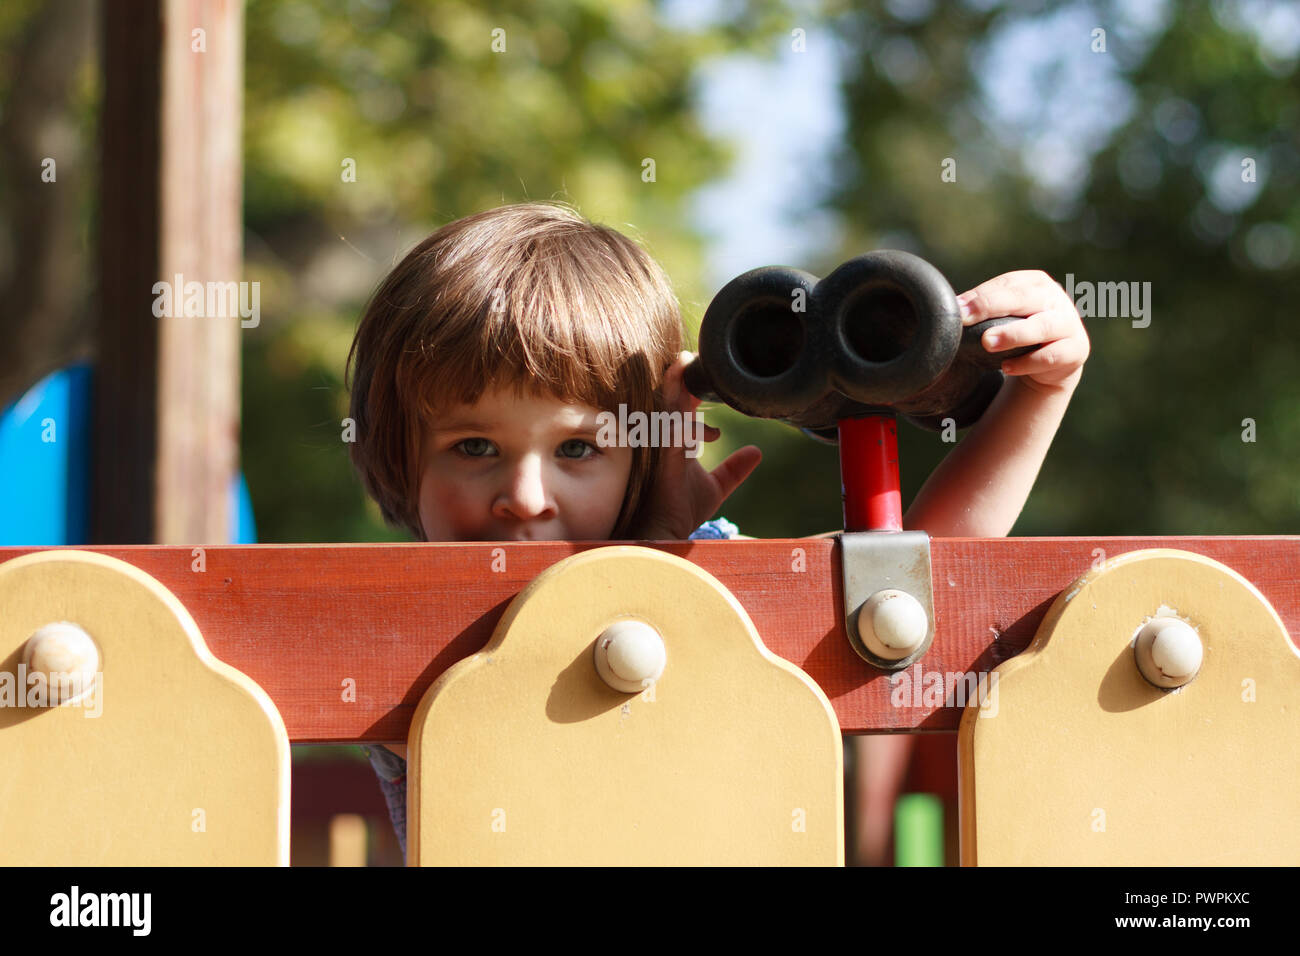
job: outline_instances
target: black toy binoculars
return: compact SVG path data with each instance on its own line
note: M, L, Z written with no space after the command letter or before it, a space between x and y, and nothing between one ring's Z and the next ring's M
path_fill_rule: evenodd
M781 420L828 441L836 441L838 420L893 410L924 429L941 430L948 418L960 429L977 422L1003 383L1002 361L1034 350L1035 345L989 354L980 339L989 328L1018 320L1013 317L991 319L963 328L954 290L935 267L909 252L876 251L845 262L824 279L790 267L762 267L731 280L712 300L701 323L698 358L686 367L684 382L691 393L702 399L723 402L748 416Z

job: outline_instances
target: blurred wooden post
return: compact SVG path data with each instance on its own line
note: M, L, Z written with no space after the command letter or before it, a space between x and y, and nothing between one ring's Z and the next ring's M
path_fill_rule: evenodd
M99 238L100 304L92 460L91 541L106 543L222 543L229 539L230 487L238 468L240 299L207 294L215 285L241 282L241 140L243 29L242 5L236 0L155 0L132 5L129 16L111 4L102 5L103 100ZM155 305L162 305L156 283L174 284L180 275L184 286L171 289L170 315L155 317ZM185 315L186 287L202 283L202 316Z
M329 825L329 866L334 867L366 867L367 847L367 830L365 818L357 814L343 813L332 816Z

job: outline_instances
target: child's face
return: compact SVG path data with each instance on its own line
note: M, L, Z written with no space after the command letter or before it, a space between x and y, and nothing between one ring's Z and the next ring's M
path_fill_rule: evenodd
M426 434L419 491L419 515L427 541L591 540L608 539L614 529L631 473L632 449L624 447L597 447L597 408L568 404L554 397L519 396L511 389L486 392L476 404L451 406Z

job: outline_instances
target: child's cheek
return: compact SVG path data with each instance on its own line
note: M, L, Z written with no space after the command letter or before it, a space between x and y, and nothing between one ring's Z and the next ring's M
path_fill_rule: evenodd
M490 516L486 507L482 491L456 484L440 487L435 502L435 508L442 523L450 528L449 537L455 540L475 539L480 527L485 524Z
M609 468L602 477L601 487L593 493L589 493L583 497L586 513L586 523L591 533L585 536L607 538L613 533L627 490L631 473L632 457L630 449L618 449L622 454L611 461Z
M427 540L440 541L473 540L478 527L486 520L485 508L474 488L455 481L449 481L435 474L426 476L421 492L421 521Z

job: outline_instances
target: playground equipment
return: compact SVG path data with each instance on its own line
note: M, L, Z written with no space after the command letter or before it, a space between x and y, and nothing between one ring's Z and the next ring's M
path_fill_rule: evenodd
M840 601L840 543L826 538L586 548L568 543L208 547L199 571L193 548L169 546L98 548L92 554L119 560L81 568L86 550L35 551L0 548L0 676L0 695L15 684L24 646L48 622L78 622L100 649L102 705L22 706L0 696L0 758L7 770L6 811L0 817L0 863L285 862L288 753L276 742L408 741L412 753L408 810L436 813L409 824L413 862L439 862L438 830L452 816L469 855L495 837L527 860L551 851L554 833L587 834L553 862L660 862L642 843L651 826L674 840L726 841L729 825L752 835L767 826L766 862L782 861L792 839L824 835L810 794L756 789L760 822L743 794L710 776L690 801L682 789L706 754L755 763L748 770L781 778L820 743L820 769L806 772L827 799L841 772L812 716L803 716L812 739L785 732L777 715L821 704L842 733L960 732L963 862L1020 864L1294 864L1300 857L1295 829L1276 824L1296 811L1296 713L1300 658L1287 636L1300 626L1300 538L1186 538L931 540L936 638L923 658L893 675L870 666L850 647ZM609 690L595 671L595 645L608 622L585 616L568 629L538 578L575 554L627 570L599 577L602 600L656 627L668 652L654 698ZM1194 628L1204 651L1198 675L1177 690L1160 689L1143 679L1131 641L1163 609ZM655 615L646 610L645 562L668 554L716 580L696 583ZM456 701L461 680L486 688L472 726ZM171 643L166 654L133 643L146 619ZM498 665L531 673L526 683L486 684ZM266 694L214 671L199 646ZM725 603L735 615L724 643L713 636ZM239 838L256 818L266 839L256 848ZM568 777L568 801L547 796L555 775ZM464 786L466 807L443 809L454 784ZM438 779L443 752L462 777ZM762 740L729 737L749 720ZM564 636L564 650L541 653L549 635ZM753 682L763 666L779 700ZM513 759L514 779L496 776L507 755ZM444 692L453 724L438 728ZM460 753L438 735L468 737ZM97 580L94 592L71 590L80 580ZM764 659L758 640L791 670ZM533 796L550 816L529 814ZM184 610L194 625L167 622Z
M685 382L694 395L724 401L746 415L784 421L833 442L836 423L874 413L897 412L925 429L939 430L948 417L961 429L976 422L1002 385L1001 361L1033 351L1031 346L990 354L980 344L987 330L1015 321L1015 317L993 318L963 329L955 293L941 273L925 260L906 252L884 249L848 260L823 280L799 269L763 266L731 280L712 300L701 323L698 359L686 369Z
M970 406L987 373L950 348L954 309L912 310L906 286L877 293L827 292L800 325L803 341L822 342L836 302L854 302L855 323L870 323L880 301L883 336L903 350L875 364L902 368L946 341L931 384L900 375L888 391L868 392L867 376L832 383L859 396L795 382L806 407L784 398L766 410L803 427L837 428L845 480L846 532L838 538L715 542L108 547L85 549L0 548L0 758L10 770L0 822L0 864L287 863L289 742L408 742L409 863L843 863L842 733L959 732L962 857L964 864L1264 864L1300 862L1300 832L1276 824L1298 810L1295 709L1300 702L1300 655L1290 638L1300 620L1300 537L936 539L901 532L892 415L912 407L924 422ZM750 355L734 330L780 328L769 308L762 319L729 319L690 380L733 390L729 356ZM886 276L926 274L896 258ZM853 423L874 415L875 443ZM884 282L861 264L846 274ZM839 339L871 343L861 328Z
M886 249L848 260L823 280L797 269L770 266L749 271L728 283L711 302L701 323L698 358L685 370L685 385L698 397L723 401L747 415L784 421L821 440L840 445L846 531L902 530L902 509L898 483L896 417L900 414L925 429L964 428L978 420L1004 382L999 363L1034 350L1027 346L990 355L981 344L982 334L1015 318L993 318L963 329L955 294L943 275L923 259L905 252Z

